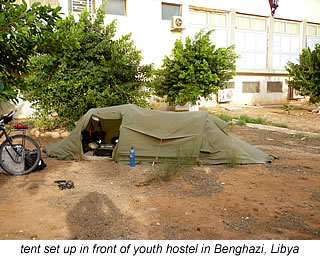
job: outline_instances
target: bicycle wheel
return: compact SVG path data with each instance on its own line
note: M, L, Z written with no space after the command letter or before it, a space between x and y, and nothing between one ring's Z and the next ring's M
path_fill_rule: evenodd
M0 147L0 165L4 171L10 174L16 175L20 175L27 174L34 170L37 166L39 162L41 157L41 153L40 148L36 141L30 137L25 135L15 135L11 136L2 143ZM33 156L29 156L31 152Z

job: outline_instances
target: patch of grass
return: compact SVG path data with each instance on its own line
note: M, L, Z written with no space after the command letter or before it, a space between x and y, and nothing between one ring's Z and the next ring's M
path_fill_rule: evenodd
M213 114L226 122L232 122L236 124L241 126L246 124L247 123L261 124L266 125L268 124L266 120L265 119L261 117L255 118L253 118L245 114L238 116L232 116L227 114L222 113L218 114Z
M225 121L225 122L229 122L233 120L231 119L237 119L237 117L234 117L227 114L221 113L217 114L214 114L215 116Z
M287 124L283 123L272 123L273 126L284 128L289 128L289 126Z
M297 110L298 108L298 106L293 106L285 104L282 106L282 108L283 110L288 111L293 110Z
M188 172L195 163L195 146L193 142L192 145L180 146L177 147L176 152L177 158L167 159L154 166L149 177L148 181L154 181L158 180L163 181L170 181L173 177L185 174L187 172Z
M260 117L256 118L248 117L250 116L243 114L245 115L240 115L239 119L245 122L245 123L249 123L258 124L267 125L267 122L264 118Z
M227 166L231 168L233 168L237 165L238 161L238 160L235 154L234 153L228 157L227 160Z
M303 134L298 133L298 134L295 135L295 136L297 139L311 141L316 142L320 142L320 136L307 136Z

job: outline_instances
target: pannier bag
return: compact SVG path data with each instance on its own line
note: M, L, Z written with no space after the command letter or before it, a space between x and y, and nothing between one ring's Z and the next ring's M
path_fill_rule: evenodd
M37 155L38 154L34 151L27 151L25 155L25 170L27 170L33 166L35 161L36 161ZM43 169L47 166L44 161L43 161L41 157L37 167L33 170L35 171L39 171Z

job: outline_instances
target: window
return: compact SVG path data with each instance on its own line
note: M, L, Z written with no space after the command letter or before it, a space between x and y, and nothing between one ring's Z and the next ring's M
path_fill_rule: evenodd
M283 92L282 87L282 82L267 82L267 93L281 93Z
M237 16L236 17L236 28L238 29L249 30L265 32L266 30L266 19L264 18L253 17L247 16L239 15Z
M314 49L316 44L320 44L320 26L318 25L307 25L307 47L308 47L312 50Z
M189 11L189 19L190 25L188 29L189 35L193 37L197 33L203 28L214 29L213 33L211 35L211 39L212 43L219 47L228 47L228 38L227 17L228 13L224 12L219 12L209 11L197 10L190 8Z
M235 82L227 82L226 87L225 85L225 89L234 89L235 87Z
M284 21L275 21L274 24L274 32L277 33L281 33L292 34L299 35L300 33L300 27L299 23L288 22Z
M171 20L172 18L172 16L180 16L181 14L181 10L180 5L164 3L162 3L162 20Z
M241 68L266 68L267 54L267 40L266 23L266 19L258 17L254 17L241 15L237 15L236 18L236 25L235 40L236 52L241 56L237 61L237 66Z
M284 68L288 61L296 62L299 56L300 50L300 39L299 35L300 31L300 24L291 22L281 21L274 21L274 26L273 47L272 61L273 60L272 64L274 68Z
M59 0L29 0L30 7L33 3L40 2L41 4L42 5L52 5L50 6L54 8L57 7L59 4ZM23 1L18 1L21 2Z
M126 0L107 0L107 4L105 8L105 12L106 14L119 15L126 15ZM105 0L102 1L105 2Z
M190 9L189 14L190 23L195 24L208 25L222 27L226 27L227 25L227 17L225 13L219 13L203 11L199 11Z
M259 93L260 91L260 82L243 82L242 87L243 87L242 92L245 93Z
M76 0L69 0L69 7L71 11L75 12L79 12L83 11L86 6L89 12L93 12L95 8L95 0Z

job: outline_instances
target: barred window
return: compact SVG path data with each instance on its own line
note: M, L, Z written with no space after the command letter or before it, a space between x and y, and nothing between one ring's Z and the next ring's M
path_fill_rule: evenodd
M245 93L260 93L260 82L243 82L242 85L242 89L243 87L242 92Z
M280 82L267 82L267 93L282 93L283 91L282 86L283 88L283 86L282 82L278 81Z

